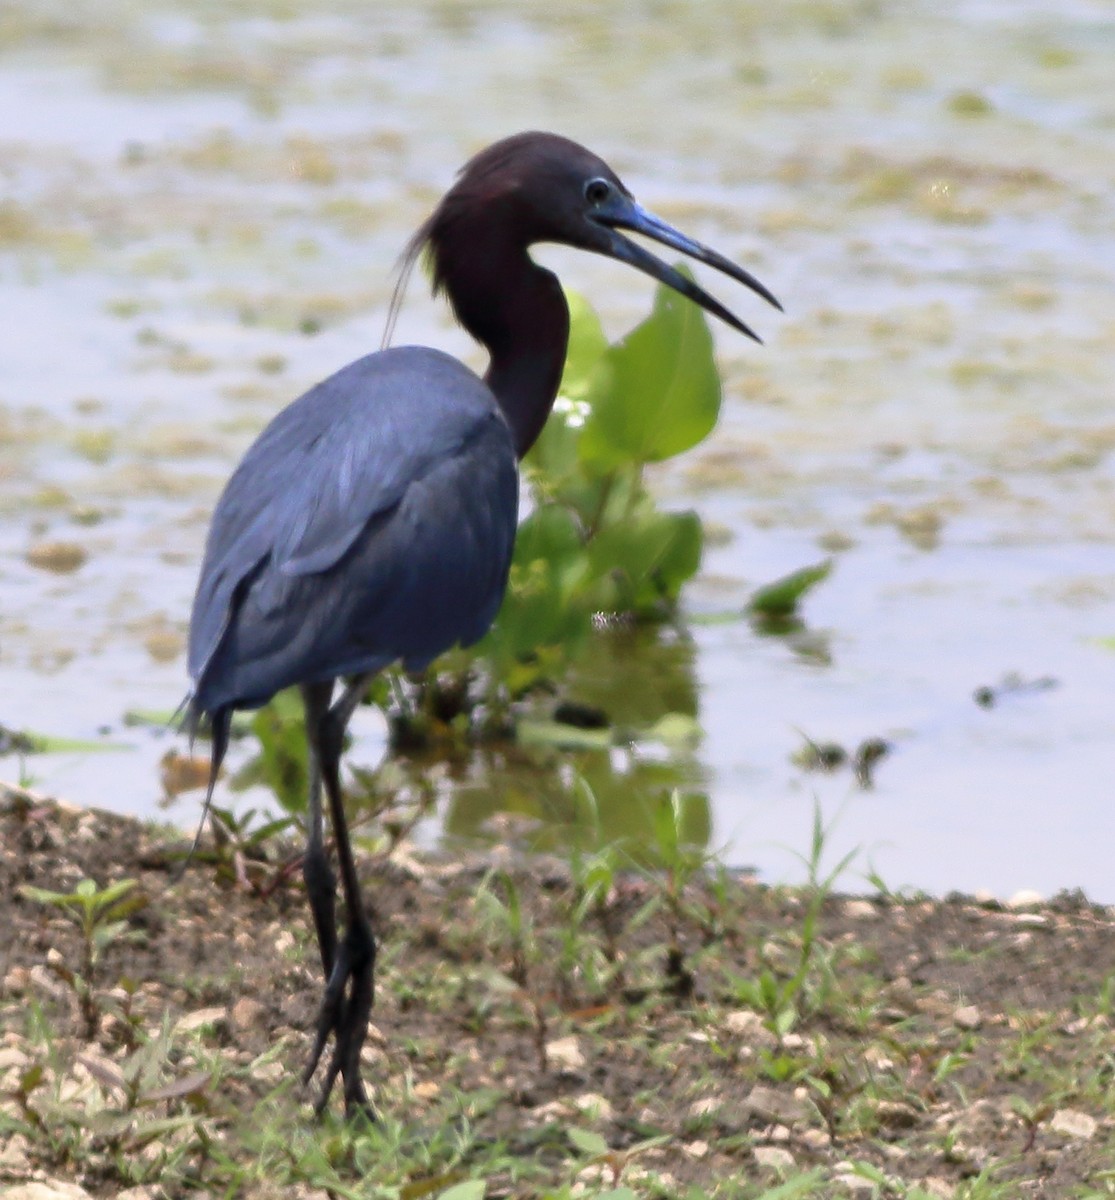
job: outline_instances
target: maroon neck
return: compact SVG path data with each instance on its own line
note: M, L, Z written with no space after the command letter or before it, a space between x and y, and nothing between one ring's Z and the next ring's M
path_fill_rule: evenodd
M485 377L511 429L518 457L522 458L540 434L556 397L568 344L570 314L557 276L534 263L524 247L493 222L484 229L469 229L467 237L435 247L437 280L447 293L459 321L472 336L489 350L490 364Z
M550 272L530 262L528 276L524 276L515 296L500 297L503 316L499 338L484 342L492 357L485 377L512 430L517 456L522 459L539 436L552 408L560 383L568 345L569 327L568 309L558 279Z

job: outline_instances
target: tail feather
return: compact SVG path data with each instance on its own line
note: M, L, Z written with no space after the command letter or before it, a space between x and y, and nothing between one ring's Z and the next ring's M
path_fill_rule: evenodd
M208 714L203 713L196 705L191 697L183 703L188 705L183 720L183 726L188 735L191 752L203 717L208 716L211 740L210 769L206 793L202 811L191 847L174 881L179 881L189 866L197 850L211 807L216 782L228 747L233 710L226 706Z

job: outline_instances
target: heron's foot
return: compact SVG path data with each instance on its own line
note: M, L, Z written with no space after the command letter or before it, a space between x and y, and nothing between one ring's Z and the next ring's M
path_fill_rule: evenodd
M366 919L362 917L351 923L337 950L331 974L326 985L313 1048L302 1078L303 1085L308 1085L316 1072L331 1034L334 1041L319 1095L314 1105L315 1113L319 1115L324 1111L338 1076L343 1080L346 1114L350 1117L360 1114L372 1120L377 1119L360 1075L360 1055L366 1036L374 995L375 943Z

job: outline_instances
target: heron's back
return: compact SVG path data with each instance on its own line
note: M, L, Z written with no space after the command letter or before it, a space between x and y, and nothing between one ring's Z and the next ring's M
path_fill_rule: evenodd
M266 427L233 474L215 510L191 620L189 658L195 712L260 705L282 687L377 669L397 659L419 668L456 643L469 644L483 635L496 614L505 588L517 520L518 476L510 434L490 390L477 376L448 355L427 348L403 347L365 356L315 387L284 410Z

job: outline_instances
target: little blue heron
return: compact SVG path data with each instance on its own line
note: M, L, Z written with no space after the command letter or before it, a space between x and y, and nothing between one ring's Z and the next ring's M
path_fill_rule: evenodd
M578 144L550 133L509 136L474 156L409 245L406 262L429 252L435 294L444 291L459 322L491 355L484 379L436 349L412 346L380 350L344 367L278 413L249 449L221 495L213 517L191 618L188 663L193 686L186 719L191 732L207 717L213 734L207 808L227 745L232 711L260 707L284 687L301 686L310 756L308 835L303 870L326 982L304 1084L314 1076L331 1035L334 1041L316 1108L321 1112L340 1074L347 1111L371 1111L358 1064L373 1000L375 941L360 893L342 799L340 764L345 728L375 673L396 661L416 672L455 644L470 645L487 632L504 595L518 519L518 462L535 441L553 405L568 348L569 314L558 279L527 254L533 243L561 243L616 258L658 279L757 341L747 326L691 280L618 232L640 233L722 271L778 307L776 299L751 274L639 206L608 164ZM324 842L321 788L325 787L348 921L340 941L335 916L336 883ZM347 679L335 701L335 683Z

